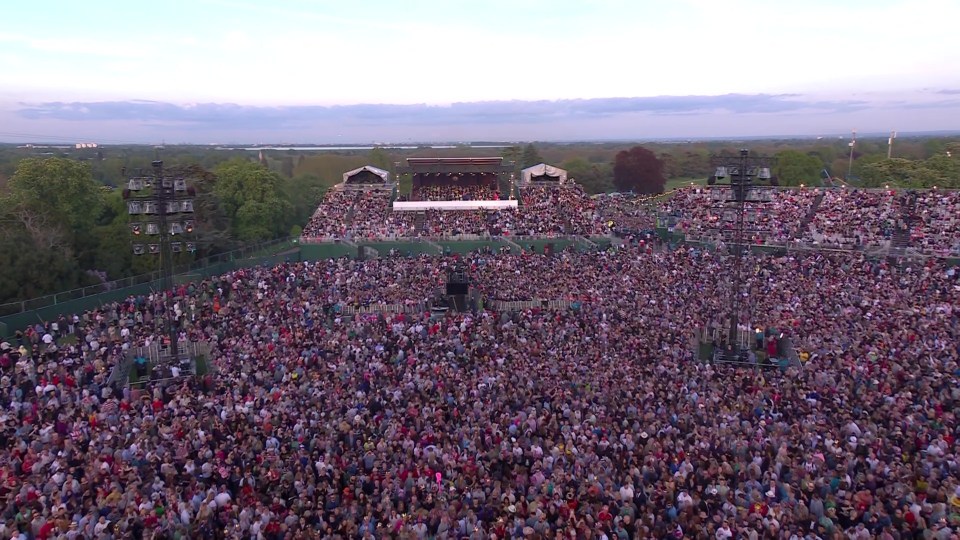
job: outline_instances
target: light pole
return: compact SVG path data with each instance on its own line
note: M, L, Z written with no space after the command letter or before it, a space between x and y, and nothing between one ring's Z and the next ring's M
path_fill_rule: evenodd
M162 160L152 162L153 174L144 174L143 170L129 178L123 197L127 202L131 233L134 237L133 254L139 256L147 254L160 256L161 277L160 286L164 295L164 331L170 342L170 357L179 360L179 323L173 301L173 255L185 251L192 253L197 250L194 242L171 241L173 237L180 235L192 235L194 228L193 214L194 210L193 199L195 192L182 176L168 175L164 173Z
M771 176L771 168L774 162L773 158L750 155L748 149L741 149L738 156L716 156L710 159L715 169L715 175L708 179L708 185L717 185L728 186L730 190L721 192L720 202L724 209L734 211L733 236L730 246L732 261L730 272L731 284L729 302L729 324L727 360L736 360L740 353L738 325L743 315L743 252L749 247L745 241L746 202L757 203L764 202L762 197L751 197L754 188L763 184L774 186L778 185L777 180Z

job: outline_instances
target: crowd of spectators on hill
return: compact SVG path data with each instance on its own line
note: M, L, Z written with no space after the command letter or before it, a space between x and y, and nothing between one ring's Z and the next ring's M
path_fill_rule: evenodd
M393 229L392 224L385 218L392 213L390 191L367 191L359 195L354 206L349 225L350 237L360 239L371 239L378 238L390 233Z
M472 200L500 200L499 191L493 187L485 185L466 185L455 184L451 185L426 185L416 186L412 189L411 196L411 200L416 201L449 201Z
M597 213L593 200L577 186L565 187L532 187L524 189L523 203L520 207L507 209L394 211L390 204L391 192L386 190L356 191L331 191L303 231L303 238L325 240L336 238L361 239L377 239L474 235L487 236L510 235L529 235L546 236L603 234L609 231ZM430 187L416 190L413 200L496 200L495 192L482 188L461 190L459 186Z
M596 212L596 205L592 198L583 191L582 186L574 185L561 186L529 185L520 189L523 208L521 219L516 228L517 235L560 235L573 234L582 235L603 234L603 226Z
M800 227L809 213L814 200L821 191L813 189L783 190L756 189L746 203L745 227L750 242L754 244L784 245L797 236ZM731 208L729 188L710 188L694 187L677 190L671 197L664 199L658 211L676 231L711 241L723 240L725 231L732 231L736 225L736 214ZM754 201L750 198L762 198L762 201Z
M851 249L866 246L879 246L888 245L901 214L896 192L888 190L827 189L823 191L824 197L816 214L806 230L802 231L801 241L817 246Z
M960 531L960 464L957 453L959 280L957 272L931 260L898 266L853 254L747 257L749 299L760 342L784 334L799 348L804 368L763 370L698 362L691 338L700 327L723 328L727 290L725 255L683 247L674 250L638 244L601 252L542 255L524 253L295 263L241 270L172 291L184 338L211 343L216 376L137 391L104 386L121 349L161 339L154 326L166 313L161 294L134 298L81 315L40 324L1 346L0 535L17 540L99 538L589 538L815 538L950 539ZM462 262L488 299L562 298L574 302L570 309L434 314L420 309L401 315L342 316L343 306L384 302L420 306L444 284L448 267Z
M930 190L916 193L915 219L911 228L911 235L912 243L925 253L947 256L960 256L960 191Z
M579 187L533 185L520 189L521 205L515 209L489 210L432 210L417 212L400 212L392 210L390 190L351 191L330 191L302 233L305 239L372 239L463 236L539 236L633 234L660 225L693 239L722 245L729 240L735 225L735 212L723 208L728 189L695 187L679 189L652 204L638 205L633 198L620 195L587 196ZM807 188L799 189L759 190L765 201L747 203L746 227L748 240L753 244L778 246L790 244L826 248L853 249L896 247L894 239L901 230L906 246L933 256L960 256L960 196L956 191L933 190L916 192L877 190ZM422 196L438 200L455 200L478 195L459 191L426 191Z
M596 215L602 226L622 236L631 235L636 235L656 229L656 222L654 208L655 203L636 196L623 194L600 194L594 198Z
M351 191L328 190L319 206L303 229L302 234L304 238L343 238L347 233L347 219L354 204L361 192Z

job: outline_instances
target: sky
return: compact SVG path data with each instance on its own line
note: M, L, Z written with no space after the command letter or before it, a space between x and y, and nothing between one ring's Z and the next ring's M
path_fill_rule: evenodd
M472 0L313 0L67 1L9 2L0 21L0 142L193 143L395 143L494 140L591 140L768 136L823 136L849 133L960 130L960 0Z

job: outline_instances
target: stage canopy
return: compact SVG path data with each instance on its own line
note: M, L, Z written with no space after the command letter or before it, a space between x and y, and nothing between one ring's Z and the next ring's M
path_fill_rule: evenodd
M525 184L533 182L547 182L561 184L566 184L567 180L567 172L568 171L542 163L525 169L521 171L521 181Z
M389 172L372 166L367 165L347 172L343 174L343 182L349 184L374 184L389 183L390 176Z

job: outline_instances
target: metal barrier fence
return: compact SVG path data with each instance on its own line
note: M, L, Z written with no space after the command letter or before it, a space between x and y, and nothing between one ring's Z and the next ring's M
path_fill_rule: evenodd
M346 305L340 307L339 314L347 316L353 316L367 314L405 314L422 313L427 311L428 307L425 302L411 304L386 304L382 303L359 306Z
M427 242L488 241L495 242L501 241L524 242L564 241L575 242L583 239L608 238L612 235L595 235L591 236L575 235L507 235L474 234L415 236L388 234L368 237L358 236L352 236L345 238L328 236L318 237L300 237L301 244L319 244L346 243L350 245L357 243L397 242L406 242L410 243Z
M561 310L569 309L576 303L568 300L539 300L517 301L511 301L493 300L484 304L494 311L502 311L511 312L524 311L532 309Z
M160 343L155 343L148 347L139 347L126 350L120 360L113 368L107 382L108 386L118 383L125 385L129 383L130 374L135 359L141 357L147 359L149 365L156 365L163 359L169 357L169 351L161 347ZM205 357L207 366L212 366L210 355L210 344L207 342L179 341L178 346L180 357L188 357L194 360L194 369L196 369L196 358L200 356ZM153 379L152 383L162 382L168 379Z
M712 328L706 327L698 332L698 337L701 343L710 343L723 341L728 333L728 328ZM747 329L739 328L737 337L738 345L742 348L749 347L754 338L754 333Z

